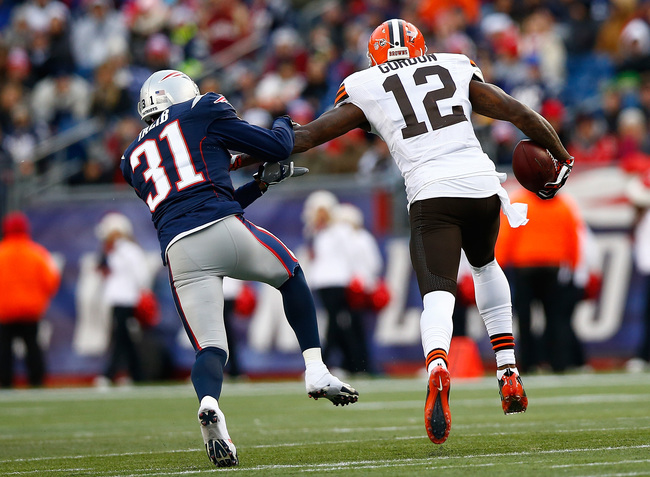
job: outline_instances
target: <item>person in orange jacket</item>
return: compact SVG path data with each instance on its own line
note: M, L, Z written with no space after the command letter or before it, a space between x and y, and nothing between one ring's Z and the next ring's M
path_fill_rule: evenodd
M503 268L512 271L513 307L518 320L520 349L518 366L528 371L546 361L555 372L562 372L573 365L574 348L578 342L571 327L571 313L574 301L569 292L573 279L573 275L580 258L580 238L585 226L577 205L567 194L557 194L554 200L546 201L540 199L533 193L521 188L510 195L512 201L528 204L528 225L515 229L507 227L507 222L503 221L495 251L497 259ZM531 328L531 305L536 300L542 303L546 319L546 326L542 341L536 340Z
M29 384L33 386L42 386L46 372L43 354L37 340L38 325L59 286L60 274L49 252L42 246L33 241L30 236L30 225L27 217L21 212L13 212L6 215L2 222L2 230L3 238L0 242L0 315L0 386L7 388L13 385L13 365L12 342L19 337L24 341L26 348L26 363Z

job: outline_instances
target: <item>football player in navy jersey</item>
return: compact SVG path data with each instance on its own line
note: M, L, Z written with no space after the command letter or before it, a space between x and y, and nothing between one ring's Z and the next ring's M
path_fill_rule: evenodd
M150 75L141 88L138 112L147 125L123 154L121 168L126 180L150 209L160 243L163 262L167 265L173 297L185 330L197 353L190 377L200 402L198 416L208 458L219 467L238 465L237 452L227 430L225 418L218 404L222 388L224 366L229 358L223 314L222 276L264 282L278 289L282 295L285 314L297 337L305 362L305 384L308 395L316 399L324 396L338 406L358 401L357 391L331 374L322 360L314 302L303 273L295 256L277 237L243 218L243 209L261 195L264 188L294 174L293 164L275 164L289 156L295 143L291 119L287 116L275 119L270 130L252 125L239 118L224 96L214 93L201 95L196 84L186 74L172 70L163 70ZM256 180L234 190L229 174L231 150L267 158L266 170L257 175Z

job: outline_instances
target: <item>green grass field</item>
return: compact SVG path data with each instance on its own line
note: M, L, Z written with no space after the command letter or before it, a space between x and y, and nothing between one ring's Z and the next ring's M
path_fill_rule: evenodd
M90 388L0 391L0 475L33 476L147 476L193 475L222 472L264 476L308 475L313 472L349 476L455 475L536 476L627 476L650 475L650 374L597 373L580 375L523 377L530 401L527 414L503 416L495 378L452 382L451 400L452 428L446 444L437 447L428 441L423 423L425 378L352 380L362 396L357 404L340 408L324 400L314 401L306 397L302 381L267 383L225 383L221 404L241 461L238 467L218 470L206 458L196 416L198 405L190 384L117 388L106 391Z

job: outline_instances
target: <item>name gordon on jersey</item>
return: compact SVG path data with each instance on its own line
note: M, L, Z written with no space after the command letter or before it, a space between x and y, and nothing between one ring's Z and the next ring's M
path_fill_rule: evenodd
M437 61L437 60L434 54L430 54L417 57L392 61L378 65L379 69L382 73L388 73L403 67L414 65L420 63L426 63L433 62Z

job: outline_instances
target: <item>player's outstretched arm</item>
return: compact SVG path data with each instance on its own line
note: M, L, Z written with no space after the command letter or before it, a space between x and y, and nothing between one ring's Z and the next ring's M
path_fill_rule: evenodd
M305 125L294 124L295 141L292 154L306 151L310 149L342 135L358 127L368 130L370 129L369 125L362 110L352 104L348 103L323 113L319 118ZM233 157L231 164L230 171L235 170L239 168L266 161L264 158L256 157L246 154L241 154Z
M573 160L562 144L556 132L550 123L542 116L527 106L506 93L496 85L473 80L470 82L469 95L474 112L495 119L509 121L531 139L546 148L560 163L569 163Z
M294 127L295 138L294 147L292 153L300 153L338 137L358 127L370 130L365 116L361 109L352 104L348 103L323 113L320 117L304 126L298 126Z

